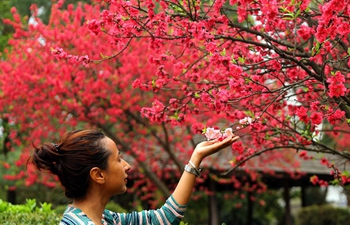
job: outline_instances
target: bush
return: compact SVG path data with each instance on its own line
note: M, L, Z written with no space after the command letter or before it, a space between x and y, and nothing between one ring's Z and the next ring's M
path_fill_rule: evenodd
M330 205L314 205L312 206L306 207L300 210L299 214L298 212L297 223L299 225L342 225L347 224L350 220L350 213L349 209L343 208L337 208Z
M67 205L59 205L54 208L55 213L59 215L63 215L63 214L67 207Z
M51 204L45 203L41 203L39 208L36 203L36 200L32 199L26 200L26 204L20 205L13 205L0 199L0 225L20 225L24 224L29 225L35 225L58 224L61 216L57 215L51 208Z

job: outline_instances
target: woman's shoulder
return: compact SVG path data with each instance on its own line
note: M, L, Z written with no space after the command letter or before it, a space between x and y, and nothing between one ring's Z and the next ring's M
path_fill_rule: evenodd
M119 224L120 218L119 219L119 214L115 212L111 211L107 209L105 209L103 213L103 218L106 223L104 224L109 225L114 225Z

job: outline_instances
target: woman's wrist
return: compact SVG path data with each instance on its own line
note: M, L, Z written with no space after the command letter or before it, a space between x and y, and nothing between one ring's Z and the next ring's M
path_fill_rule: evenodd
M190 160L189 160L193 165L194 166L197 168L199 168L202 161L202 157L196 153L194 152L190 158Z

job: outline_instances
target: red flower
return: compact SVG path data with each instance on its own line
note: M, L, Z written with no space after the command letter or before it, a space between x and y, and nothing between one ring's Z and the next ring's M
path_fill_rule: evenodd
M315 185L319 182L319 180L317 176L315 175L310 178L310 182Z
M296 114L299 118L300 120L306 123L307 123L309 119L308 120L307 109L305 107L301 106L298 110L297 108Z
M318 125L322 123L323 118L322 117L322 113L318 112L313 112L310 117L311 120L314 125Z

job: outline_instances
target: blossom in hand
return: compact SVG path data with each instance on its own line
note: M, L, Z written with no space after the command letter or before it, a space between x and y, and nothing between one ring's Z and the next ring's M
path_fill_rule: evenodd
M204 130L204 134L208 141L211 140L219 139L220 140L233 135L233 133L232 128L227 128L223 131L217 128L216 128L209 127Z
M218 139L222 137L222 134L220 130L218 129L213 128L209 127L207 128L206 129L204 135L206 136L207 140L211 140Z
M233 131L232 128L226 128L223 133L223 137L225 138L233 135Z

